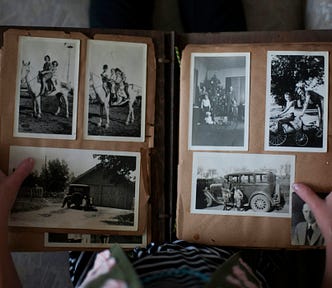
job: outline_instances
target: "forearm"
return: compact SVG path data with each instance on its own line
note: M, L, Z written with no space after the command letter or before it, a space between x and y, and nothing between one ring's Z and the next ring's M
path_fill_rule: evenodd
M3 237L3 236L4 235L8 235L2 231L0 232L4 234L3 235L1 235L0 244L0 288L5 288L9 287L14 288L18 288L22 287L21 283L20 281L10 252L8 246L7 236Z

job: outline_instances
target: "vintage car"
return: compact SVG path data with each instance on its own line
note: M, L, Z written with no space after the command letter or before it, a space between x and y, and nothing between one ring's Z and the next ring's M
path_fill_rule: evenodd
M212 184L203 190L207 206L208 207L214 204L222 204L225 210L229 210L235 207L242 210L247 210L251 208L252 210L262 212L268 212L274 209L280 209L284 202L280 192L280 187L276 180L275 174L271 172L239 172L225 175L223 183L218 183Z
M83 184L70 184L68 189L68 193L65 196L63 200L62 206L63 208L66 204L68 208L72 208L81 210L82 209L86 211L97 211L97 209L96 208L92 206L92 200L90 196L90 189L89 185Z

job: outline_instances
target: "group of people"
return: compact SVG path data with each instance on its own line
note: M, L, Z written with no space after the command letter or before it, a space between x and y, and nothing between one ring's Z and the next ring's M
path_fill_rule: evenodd
M104 64L102 68L102 73L100 74L102 81L102 86L105 93L106 97L113 96L112 103L114 105L119 105L129 98L128 88L128 84L126 81L126 77L125 73L118 68L111 68L109 72L109 70L108 64Z
M235 209L239 211L239 210L243 209L243 205L244 195L243 193L238 187L234 186L231 190L229 189L223 188L222 191L222 196L224 205L223 210Z
M58 67L58 62L55 60L51 61L51 59L49 55L45 55L47 56L44 56L44 63L42 68L43 69L39 71L38 76L38 80L40 81L41 85L40 95L44 95L47 92L53 93L56 89L55 85L57 85L57 81L58 81L56 76Z
M238 108L238 104L236 99L234 95L234 91L231 85L227 94L227 99L225 95L219 95L220 99L219 100L220 107L219 111L220 117L225 118L225 121L234 120L237 118L239 113ZM212 124L216 124L215 118L216 111L213 111L212 105L207 91L204 85L203 87L202 85L200 95L201 101L200 106L201 112L200 123L211 125Z

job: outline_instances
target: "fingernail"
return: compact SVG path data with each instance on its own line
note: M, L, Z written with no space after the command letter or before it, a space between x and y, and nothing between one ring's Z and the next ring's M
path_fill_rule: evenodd
M26 165L32 168L34 165L34 159L30 157L28 159L27 157L26 164Z
M299 187L297 183L294 183L292 186L292 187L295 191L298 190Z

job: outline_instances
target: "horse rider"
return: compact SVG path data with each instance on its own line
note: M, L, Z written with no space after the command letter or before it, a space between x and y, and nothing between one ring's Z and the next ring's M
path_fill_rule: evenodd
M104 92L105 90L106 97L110 94L111 90L110 85L111 85L110 83L111 79L109 75L108 74L108 68L109 68L107 64L104 64L102 68L102 73L100 74L102 81L102 85Z
M126 77L125 73L120 70L119 68L115 68L114 73L115 71L115 82L116 86L115 91L116 97L117 99L114 104L119 104L123 102L124 100L129 99L128 84L126 81Z
M53 76L56 71L55 69L58 65L57 61L53 61L52 63L49 55L46 55L44 58L45 63L44 61L43 69L40 71L39 72L39 79L41 82L41 89L40 93L41 95L45 94L45 92L49 90L51 93L52 92L56 90L55 86L52 78L55 76ZM49 89L48 88L48 83L49 85ZM57 65L56 66L56 67L53 66Z

